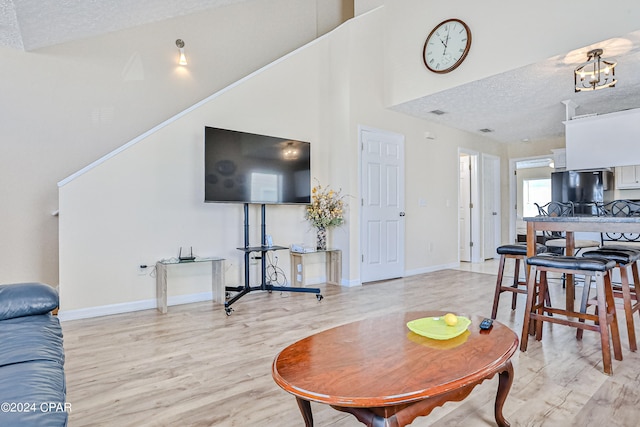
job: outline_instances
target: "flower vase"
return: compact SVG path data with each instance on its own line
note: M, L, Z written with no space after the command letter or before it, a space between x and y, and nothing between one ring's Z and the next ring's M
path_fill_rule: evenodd
M320 250L326 250L327 248L327 231L326 227L319 226L321 227L317 227L317 249Z

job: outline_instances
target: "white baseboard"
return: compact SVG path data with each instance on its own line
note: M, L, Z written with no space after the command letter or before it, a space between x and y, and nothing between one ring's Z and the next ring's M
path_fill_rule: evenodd
M74 320L98 317L131 312L144 310L157 309L157 304L156 299L144 300L132 302L92 307L73 310L59 310L57 317L62 321ZM201 293L173 296L168 297L167 302L168 306L178 305L212 300L212 292L205 292Z
M458 261L450 264L439 265L405 271L405 276L410 276L428 273L442 270L446 269L459 268L460 265Z
M72 310L59 310L58 317L61 321L84 319L131 312L144 310L157 309L157 304L156 299L131 302ZM212 300L212 292L172 296L168 297L167 302L168 306L179 305ZM452 263L405 271L405 276L410 276L459 267L459 263ZM349 280L341 279L341 286L348 287L362 286L360 280ZM315 286L325 283L324 278L308 281L307 286Z
M341 286L348 287L353 287L362 286L362 282L359 280L346 280L342 279L341 282Z
M320 277L316 278L307 279L306 287L316 287L326 283L326 277ZM349 280L341 279L340 286L346 287L350 287L361 286L361 280Z

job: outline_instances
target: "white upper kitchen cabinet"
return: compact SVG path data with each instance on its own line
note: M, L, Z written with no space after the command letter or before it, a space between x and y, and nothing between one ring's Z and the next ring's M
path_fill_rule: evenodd
M633 189L640 188L640 165L634 165L630 166L623 166L615 168L615 177L616 189Z

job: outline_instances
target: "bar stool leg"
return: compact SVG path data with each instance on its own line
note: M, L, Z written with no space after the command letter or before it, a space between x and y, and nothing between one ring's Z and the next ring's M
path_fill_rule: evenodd
M611 347L609 339L609 331L607 319L607 315L608 311L607 307L609 300L606 290L606 286L604 282L602 274L596 274L596 285L597 299L596 301L598 310L599 324L599 329L601 341L601 345L603 365L603 369L606 374L612 375L611 354Z
M628 266L624 266L620 266L621 283L623 299L623 305L624 309L630 349L634 353L637 349L637 347L634 324L631 297L630 287L628 273Z
M514 277L513 283L512 287L515 289L518 289L519 282L520 264L520 258L515 258ZM513 292L512 295L512 302L511 309L514 310L516 309L517 293L518 292Z
M636 306L635 310L639 312L639 316L640 314L640 308L637 308L640 303L640 295L639 297L638 292L640 289L640 275L638 271L638 262L633 263L631 268L632 272L633 279L634 297L634 298L636 302L635 304Z
M634 292L636 297L636 301L640 303L640 299L638 296L638 286L640 286L640 275L638 271L638 263L639 261L633 263L631 269L632 269L632 273L634 288Z
M607 294L608 296L607 303L610 307L611 311L610 315L612 316L611 325L611 331L612 339L614 350L614 355L615 359L621 361L623 357L622 354L620 337L614 298L612 289L611 278L610 273L605 276L605 283L607 286L608 291Z
M537 311L540 316L544 315L545 303L539 299L541 299L541 295L545 295L548 291L547 270L541 270L540 273L539 287L537 292L537 296L539 300L537 303ZM535 328L536 340L539 341L542 339L542 332L543 321L539 319L536 321Z
M529 335L530 331L531 321L530 315L532 311L534 299L536 299L536 282L537 270L536 266L530 266L527 288L527 299L524 313L522 330L520 344L520 350L524 352L527 348Z
M581 313L586 313L591 285L592 280L593 276L589 275L585 275L583 290L581 299L580 310ZM576 336L577 340L582 340L583 336L584 329L578 328L576 332ZM579 322L585 323L585 319L579 319Z
M505 255L501 255L500 258L498 270L498 275L496 285L496 290L495 290L493 306L492 310L491 319L496 319L499 301L500 296L504 270L505 264L505 259L506 259Z

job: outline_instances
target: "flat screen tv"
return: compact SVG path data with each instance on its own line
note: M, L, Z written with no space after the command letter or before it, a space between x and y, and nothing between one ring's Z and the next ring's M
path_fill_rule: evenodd
M301 141L205 126L204 156L205 164L205 202L229 202L263 204L309 204L311 190L310 169L310 143Z

